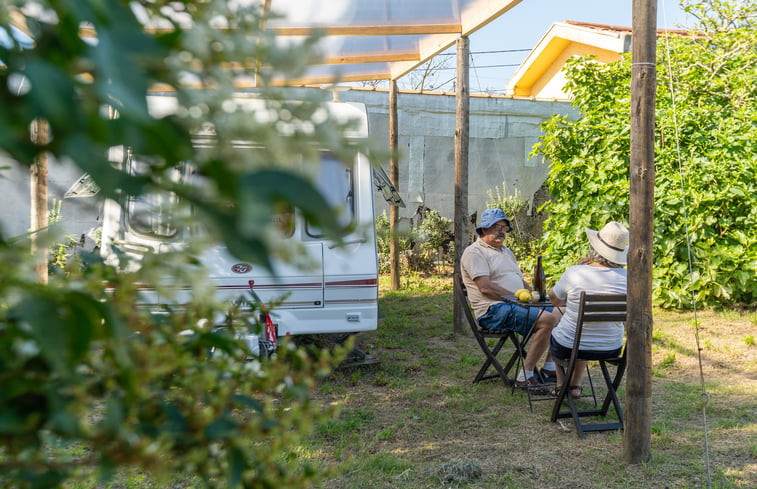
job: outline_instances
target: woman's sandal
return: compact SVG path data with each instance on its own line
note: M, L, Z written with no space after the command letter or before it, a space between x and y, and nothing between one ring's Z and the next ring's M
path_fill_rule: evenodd
M577 386L569 386L571 393L572 397L575 398L581 397L582 393L582 385ZM557 397L559 394L562 386L555 386L550 392L550 396Z

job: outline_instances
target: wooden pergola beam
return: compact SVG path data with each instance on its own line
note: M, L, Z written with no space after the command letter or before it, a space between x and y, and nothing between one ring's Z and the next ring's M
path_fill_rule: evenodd
M388 72L381 72L379 73L360 74L352 75L313 77L291 80L281 80L280 85L315 85L327 83L344 82L358 82L368 80L388 80L392 78ZM275 80L273 85L279 85Z
M420 61L420 55L416 52L405 52L403 53L385 53L367 54L331 57L325 58L320 64L332 65L343 64L383 63L401 61Z
M461 27L460 36L468 37L473 33L521 2L523 0L510 0L503 4L497 6L490 0L475 0L461 16ZM428 60L445 50L457 42L457 37L451 37L438 32L433 35L428 35L419 40L418 47L421 61ZM391 78L396 79L400 78L414 69L418 66L418 62L400 62L393 65L391 69Z
M320 61L312 62L313 66L322 65L343 65L358 64L381 63L389 63L397 61L416 61L420 60L418 53L407 52L405 53L399 53L395 54L391 53L364 54L351 56L342 56L330 58L326 58ZM225 69L243 70L256 68L258 66L253 62L240 63L238 62L221 62L217 65ZM201 63L198 62L191 65L197 69L201 68Z
M447 34L459 34L462 30L462 24L399 24L393 25L380 24L376 25L345 26L293 27L272 27L273 31L276 35L286 37L304 37L319 34L331 36L355 36L359 37L368 36L424 35ZM97 38L95 27L81 26L78 34L82 38ZM155 34L163 34L173 32L175 28L146 27L144 31ZM226 28L219 28L220 31L233 30Z
M398 24L394 25L378 24L378 25L344 26L302 27L288 27L272 28L277 35L284 36L307 36L317 33L321 33L331 36L379 36L412 35L451 34L459 34L462 30L462 24Z
M283 80L279 82L273 81L273 86L315 86L339 82L355 82L367 80L390 80L390 73L382 72L368 75L360 75L336 77L332 76L314 77L292 80ZM154 84L149 89L149 93L175 92L175 87L167 84ZM239 80L234 83L234 87L238 89L247 89L258 88L250 76L250 80ZM186 88L205 89L218 88L200 83L188 83L181 85Z

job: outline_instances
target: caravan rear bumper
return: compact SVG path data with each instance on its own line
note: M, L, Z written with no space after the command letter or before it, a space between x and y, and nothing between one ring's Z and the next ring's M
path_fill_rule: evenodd
M370 301L353 301L342 303L328 302L326 307L322 308L294 309L276 309L271 312L271 316L278 327L279 336L305 334L347 333L370 331L377 329L377 300Z

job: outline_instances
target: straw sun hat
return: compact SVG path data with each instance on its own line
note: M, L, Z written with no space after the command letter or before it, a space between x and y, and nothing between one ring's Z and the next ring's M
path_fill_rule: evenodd
M599 231L586 228L586 234L593 249L606 259L614 263L625 265L627 262L627 256L629 241L629 232L622 224L613 221L608 223Z

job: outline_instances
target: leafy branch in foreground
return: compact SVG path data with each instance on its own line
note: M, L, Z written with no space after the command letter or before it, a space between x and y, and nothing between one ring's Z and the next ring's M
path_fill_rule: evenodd
M39 155L50 154L51 161L69 162L90 175L104 197L118 199L148 193L172 192L181 196L196 212L191 216L242 260L265 265L277 251L279 234L269 215L284 203L299 209L310 223L337 240L345 229L307 177L307 163L323 149L348 162L359 151L370 152L365 143L344 137L351 122L333 120L323 108L323 95L293 102L274 86L297 77L314 58L311 37L299 45L281 46L264 26L271 16L258 5L243 7L227 2L138 2L81 0L77 2L52 0L35 3L7 2L0 4L0 27L9 40L0 44L0 152L22 165L31 165ZM212 328L219 316L229 313L229 304L215 304L193 244L180 252L145 256L139 271L118 272L87 253L68 260L65 270L43 285L33 281L27 252L0 235L0 345L0 485L24 488L59 487L77 478L90 478L96 466L103 481L126 466L168 477L184 473L211 487L303 487L318 477L317 471L291 452L292 441L330 411L312 402L310 389L340 358L341 352L310 356L286 342L273 358L253 360L234 332L258 327L255 308L228 321L230 335ZM182 309L149 312L138 305L149 301L144 285L168 295L171 276L190 286L192 297ZM232 100L237 82L254 78L260 83L256 95L264 108L254 114ZM175 112L157 117L148 110L146 95L156 85L171 91L177 102ZM124 147L148 165L148 171L135 176L109 163L108 152ZM202 188L178 187L170 174L189 160L205 180ZM51 136L46 144L30 141L29 128L35 119L48 121ZM233 141L255 142L259 151L231 151ZM32 40L24 40L9 23L21 19ZM199 135L211 135L212 144L192 145ZM161 29L146 32L145 24Z
M120 466L137 466L164 477L187 473L205 480L208 486L225 485L247 487L301 487L316 471L287 454L287 447L310 429L312 422L333 414L309 399L315 381L327 374L334 359L327 351L316 359L287 342L273 359L249 359L249 352L229 331L203 329L220 307L198 297L184 309L158 318L132 305L139 300L139 287L133 274L117 274L91 256L82 274L70 269L63 285L56 276L49 287L18 281L0 285L2 297L20 297L0 313L0 379L3 389L0 399L3 456L0 460L0 482L18 487L54 487L70 477L89 475L95 467L105 480ZM0 242L0 252L4 260L12 260L22 253ZM234 324L257 327L254 309ZM104 279L116 287L105 295L100 285ZM74 445L86 448L83 453L71 450ZM192 266L177 259L175 265Z

